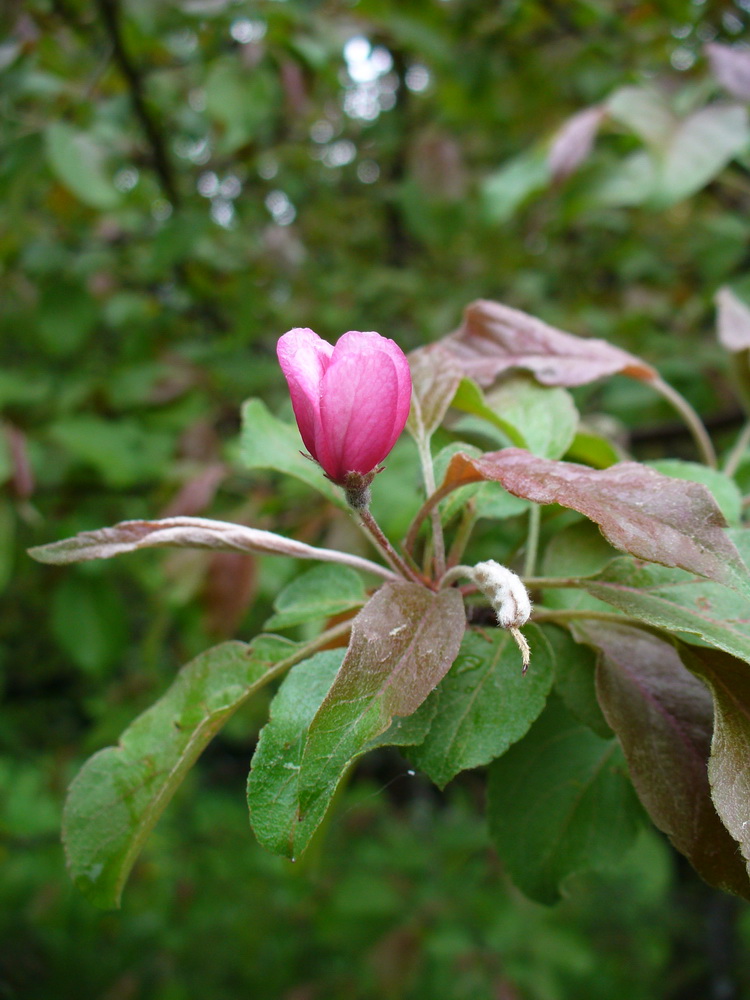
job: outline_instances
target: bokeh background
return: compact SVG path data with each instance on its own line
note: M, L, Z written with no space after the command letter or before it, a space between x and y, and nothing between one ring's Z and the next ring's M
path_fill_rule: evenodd
M312 851L295 865L262 852L250 835L244 799L245 773L269 700L262 696L235 718L203 757L150 839L117 913L98 913L68 884L58 830L66 785L87 755L108 744L165 689L179 666L217 640L257 634L280 587L300 569L291 563L231 554L143 553L116 562L58 569L33 565L25 548L120 519L184 513L234 519L330 544L350 542L351 526L301 485L241 467L237 446L241 402L259 395L278 413L290 412L273 347L288 328L307 325L331 340L347 329L375 329L409 349L451 331L473 298L497 298L575 333L606 338L655 364L704 416L720 447L728 445L742 420L714 332L713 294L720 285L750 291L750 143L736 116L728 137L714 118L735 100L711 72L704 46L749 42L750 3L703 0L412 0L7 0L0 13L0 408L0 635L0 861L0 998L115 1000L409 998L655 998L725 1000L750 995L750 910L702 885L656 832L644 835L618 871L580 879L560 906L549 910L525 900L509 883L487 844L480 778L464 775L441 796L390 750L365 758ZM607 412L608 425L638 457L695 456L670 410L638 383L618 379L576 391L585 413ZM645 88L680 121L708 107L713 130L693 137L709 165L674 154L657 196L639 181L633 157L672 155L648 111L611 96L626 85ZM568 118L597 105L608 108L593 149L569 177L553 176L548 154ZM398 538L405 518L396 489L378 501L381 521ZM406 441L391 460L413 479L414 455Z

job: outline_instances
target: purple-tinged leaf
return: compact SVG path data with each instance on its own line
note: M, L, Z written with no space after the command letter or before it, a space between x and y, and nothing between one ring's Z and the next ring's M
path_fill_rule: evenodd
M489 385L503 372L512 368L521 368L531 371L540 383L549 386L578 386L618 373L645 381L655 380L656 372L642 360L602 340L580 338L564 332L526 313L490 300L479 300L466 307L461 328L440 342L455 358L463 374L485 387Z
M704 47L714 76L721 86L734 97L744 101L750 101L750 50L737 48L719 43L711 42Z
M652 634L631 626L590 621L572 626L577 639L596 648L600 654L597 670L597 694L606 718L621 742L636 791L656 826L664 832L707 882L750 899L750 881L734 841L720 819L711 798L707 768L713 727L713 706L709 690L686 669L673 645Z
M679 652L685 666L703 679L710 687L714 700L714 732L708 770L714 804L726 827L739 844L749 871L750 865L750 667L744 662L717 650L700 647L688 647L680 645Z
M615 547L643 559L669 566L682 568L749 593L750 589L748 571L734 545L724 530L725 520L708 489L701 484L668 477L635 462L620 463L601 471L575 464L536 457L521 449L509 448L474 458L461 453L454 456L447 470L444 486L460 486L483 480L496 480L511 494L541 504L556 504L576 510L598 524L605 538Z
M733 353L750 349L750 309L743 301L739 299L729 287L725 286L719 289L715 297L715 303L717 307L717 332L719 341L724 348Z
M350 645L340 670L329 692L311 723L299 774L299 804L298 821L290 841L293 853L302 852L322 819L347 765L390 725L394 716L408 716L415 712L447 672L458 653L465 629L465 615L461 595L453 588L434 593L412 582L385 583L353 621Z
M408 355L413 387L411 409L406 425L407 429L417 441L430 438L441 422L455 394L463 375L455 360L440 342L417 349Z
M590 154L601 123L607 112L605 107L598 105L576 113L566 121L553 137L548 155L548 165L551 177L554 182L560 182L574 173Z
M30 549L28 554L42 563L63 564L111 557L149 547L175 547L272 554L294 558L343 563L358 569L374 573L386 579L393 579L395 575L391 571L368 560L336 550L317 548L274 533L234 523L202 518L178 517L151 521L141 520L123 521L111 527L81 533L68 539Z

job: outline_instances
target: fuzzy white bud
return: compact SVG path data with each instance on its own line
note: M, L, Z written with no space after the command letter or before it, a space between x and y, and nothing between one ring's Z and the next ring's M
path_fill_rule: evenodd
M530 648L519 628L528 621L531 615L531 602L527 591L519 576L492 559L473 566L471 575L476 585L489 598L497 617L498 625L509 630L521 653L523 672L527 670L530 660Z
M512 571L493 560L477 563L473 568L472 576L478 588L486 595L496 612L498 623L503 628L518 628L527 622L531 615L531 602L527 591L521 579Z

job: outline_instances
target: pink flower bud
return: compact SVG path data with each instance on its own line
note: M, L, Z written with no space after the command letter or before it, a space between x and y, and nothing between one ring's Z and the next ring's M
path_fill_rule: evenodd
M283 335L277 345L278 359L288 383L295 416L305 447L333 482L344 485L348 473L369 474L388 455L405 425L409 413L412 387L409 367L405 355L393 341L373 332L350 331L344 334L334 347L306 328L296 328Z

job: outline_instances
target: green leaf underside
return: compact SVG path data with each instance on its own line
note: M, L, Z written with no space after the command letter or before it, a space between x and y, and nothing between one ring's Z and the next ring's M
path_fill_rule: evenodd
M299 773L309 726L331 686L344 658L345 649L322 652L296 665L284 680L271 704L269 721L261 732L252 763L247 791L251 825L260 844L275 853L294 858L294 835L299 813ZM362 749L368 751L379 746L412 744L423 740L438 708L437 690L409 718L396 718L387 731Z
M691 634L750 663L750 609L747 599L733 590L682 571L640 562L627 557L619 557L594 577L581 580L579 585L593 596L646 624L668 630Z
M713 725L712 698L706 686L686 669L672 644L644 630L625 625L591 621L574 625L575 635L601 652L597 672L597 690L606 718L619 737L636 791L657 827L667 834L676 848L687 857L701 876L709 883L747 898L750 894L750 881L734 840L721 821L711 799L707 769ZM730 656L710 651L737 664ZM747 741L743 746L746 773Z
M250 399L242 406L242 428L240 442L240 458L247 469L268 469L294 476L316 490L331 502L343 509L348 509L343 493L327 479L319 466L303 454L304 445L297 428L274 417L260 399Z
M601 739L572 717L556 697L550 697L547 707L526 736L489 767L488 820L495 847L515 885L534 900L548 904L558 901L567 877L589 870L601 870L616 866L634 841L642 819L640 806L625 771L624 761L617 741Z
M750 868L750 770L747 765L750 760L750 668L744 663L718 650L681 646L677 649L685 666L702 679L710 688L714 701L714 731L708 774L714 804L725 826L739 844L749 873Z
M345 566L321 565L301 575L280 592L274 603L275 614L267 620L264 627L268 629L288 628L305 622L333 616L363 605L365 598L365 589L360 576L353 570Z
M336 679L310 726L299 775L299 815L292 841L294 855L302 852L322 819L340 779L350 762L389 727L394 716L408 716L415 712L446 673L457 655L465 627L463 603L459 592L451 589L433 593L414 583L385 583L353 621L350 646Z
M106 908L118 907L124 883L146 839L183 778L207 744L244 700L273 676L304 654L305 648L275 636L259 636L251 645L230 641L206 651L184 667L164 695L125 730L117 747L104 748L89 759L71 784L64 811L63 836L72 880L92 902Z
M439 687L441 709L423 743L408 752L407 756L415 767L423 771L441 788L462 770L487 764L501 755L527 732L544 707L554 674L554 662L551 647L538 627L530 625L523 630L531 649L531 665L526 675L522 674L520 653L509 632L503 629L482 630L472 629L465 635L458 657Z

